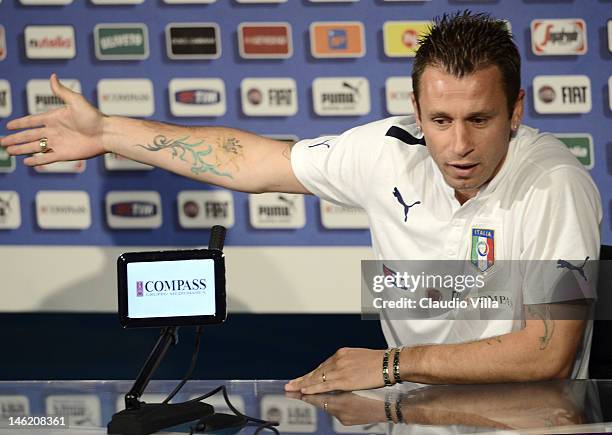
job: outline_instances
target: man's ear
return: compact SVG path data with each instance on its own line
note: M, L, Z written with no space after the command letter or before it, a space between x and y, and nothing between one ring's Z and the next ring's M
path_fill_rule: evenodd
M514 132L517 129L521 122L523 116L524 110L524 104L525 90L520 88L518 96L514 105L513 112L511 116L511 127Z

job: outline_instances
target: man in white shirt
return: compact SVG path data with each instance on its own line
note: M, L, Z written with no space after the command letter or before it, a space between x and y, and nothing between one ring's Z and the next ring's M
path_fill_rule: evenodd
M418 50L413 70L415 117L393 118L354 128L339 136L301 141L293 147L235 129L212 127L186 127L102 115L81 96L60 85L55 74L51 78L52 91L66 102L66 107L45 114L29 116L9 122L8 129L26 129L0 140L11 155L34 154L23 161L32 166L63 160L76 160L111 152L208 183L246 192L276 191L315 194L335 202L363 207L369 215L374 249L378 259L470 260L473 252L486 268L501 259L572 261L597 258L599 247L600 199L592 180L563 145L552 137L520 125L523 113L524 91L520 89L520 56L504 23L480 14L461 13L440 18ZM541 380L583 375L588 359L588 321L555 318L547 304L543 310L532 309L537 305L559 301L548 298L529 300L531 295L514 295L513 304L526 305L527 319L519 324L512 320L479 324L445 320L410 321L382 318L382 327L391 349L341 349L311 372L288 383L285 389L305 393L373 388L401 381L428 383L473 383Z

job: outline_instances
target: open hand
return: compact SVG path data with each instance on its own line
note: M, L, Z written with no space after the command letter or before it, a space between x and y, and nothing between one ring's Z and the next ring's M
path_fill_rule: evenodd
M358 348L341 348L336 353L321 364L314 370L303 376L292 380L285 385L285 390L289 392L298 391L304 394L313 394L338 390L347 391L376 388L384 386L384 382L382 374L382 362L385 350L377 350Z
M65 161L85 159L105 153L102 138L104 115L87 101L81 94L72 91L61 84L56 75L52 74L50 81L51 89L54 95L62 99L66 106L41 114L27 116L10 121L6 126L9 130L23 130L0 139L0 146L5 147L9 155L32 155L23 160L25 164L29 166L41 165L59 161ZM41 153L40 138L47 138L47 152Z

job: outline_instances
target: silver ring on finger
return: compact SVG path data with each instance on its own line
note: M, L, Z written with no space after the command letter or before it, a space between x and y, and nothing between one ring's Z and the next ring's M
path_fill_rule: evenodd
M325 384L326 380L326 376L325 372L322 372L322 382L324 382Z
M323 403L323 408L326 413L328 412L328 403L326 402Z

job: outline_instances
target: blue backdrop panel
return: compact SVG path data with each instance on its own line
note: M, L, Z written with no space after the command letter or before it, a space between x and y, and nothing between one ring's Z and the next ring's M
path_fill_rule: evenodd
M390 2L365 0L349 3L316 3L294 0L285 3L247 5L228 0L221 0L209 5L168 5L161 1L147 0L144 4L129 6L97 6L85 0L76 0L68 6L25 7L16 0L0 1L0 22L6 29L8 55L0 64L0 78L11 82L13 97L13 118L27 113L25 88L28 79L43 79L56 72L62 77L80 79L84 96L95 102L97 81L106 78L149 78L154 82L155 102L154 119L183 124L233 126L263 134L292 134L301 138L344 131L353 126L387 116L384 91L386 77L411 74L412 59L386 57L383 48L382 30L384 22L392 20L428 20L441 13L467 7L510 20L523 59L523 85L528 91L525 123L553 133L590 133L594 139L595 163L591 173L601 191L604 207L603 242L612 244L612 145L608 88L612 57L608 47L607 20L611 17L612 2L599 0L553 1L466 1L438 0L419 2ZM0 190L17 190L21 196L22 224L18 230L0 232L0 244L136 245L204 245L207 240L206 232L180 229L176 209L176 195L182 190L208 188L204 185L157 169L150 172L107 172L100 158L89 162L83 174L40 174L18 163L14 173L0 175ZM256 230L249 225L247 194L235 193L236 222L229 234L227 245L369 245L370 238L367 230L326 230L320 224L318 199L306 197L307 225L301 230ZM592 82L592 112L582 115L537 115L533 108L531 83L535 75L587 74ZM311 82L318 76L368 76L372 98L372 111L366 116L344 117L317 117L312 109ZM105 223L104 196L109 190L158 190L162 196L164 221L162 227L153 231L111 231ZM219 118L174 118L169 111L168 82L175 77L220 77L224 79L228 97L226 114ZM294 117L260 118L243 116L240 106L240 81L246 77L293 77L297 81L299 110ZM38 190L70 190L83 189L90 194L93 213L92 227L83 231L42 231L37 227L33 202ZM531 53L530 21L537 18L583 18L588 28L588 53L580 56L536 56ZM315 59L310 54L308 27L313 21L362 21L365 27L367 52L362 59ZM294 56L284 60L244 60L238 53L237 26L246 21L287 21L293 26ZM94 55L93 28L97 23L145 22L149 29L150 57L141 61L98 61ZM219 24L223 50L220 58L213 60L169 60L166 55L164 28L170 22L214 22ZM72 24L76 30L77 56L70 60L28 60L24 48L24 27L31 24ZM0 122L0 134L6 134L5 122Z

